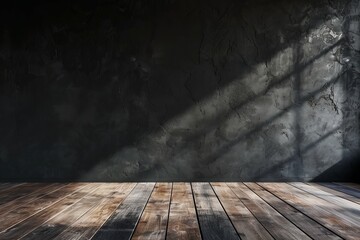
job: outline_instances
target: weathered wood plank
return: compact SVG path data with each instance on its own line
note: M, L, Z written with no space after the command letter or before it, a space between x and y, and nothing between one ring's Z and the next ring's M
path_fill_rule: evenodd
M5 214L1 215L0 222L0 232L5 230L18 223L28 218L33 215L49 206L55 202L61 199L62 196L66 197L66 194L70 194L77 187L72 184L70 184L56 191L45 195L41 198L31 202L26 205L19 206L13 209Z
M15 224L11 224L11 227L4 231L0 231L0 240L17 239L27 234L45 222L58 214L78 201L84 196L96 190L96 187L100 184L74 184L70 190L70 194L64 197L59 198L55 195L51 196L50 199L51 205L43 209L41 208L37 209L38 212L34 214L31 214L31 209L25 209L25 215L31 215L25 220L18 222ZM45 202L48 201L46 197ZM63 187L60 191L64 189ZM70 187L72 186L68 185ZM6 223L6 221L3 222Z
M252 240L253 239L274 239L253 215L240 200L228 186L224 183L211 183L212 186L220 201L223 206L240 237L245 240L246 239Z
M220 240L225 239L229 240L236 239L240 239L230 220L221 205L219 201L211 187L209 183L192 183L193 192L201 230L202 236L204 240Z
M21 184L15 187L6 189L3 190L0 195L0 205L12 201L16 199L27 195L35 191L39 191L40 189L48 186L48 184L42 183L24 183L26 184Z
M266 202L280 213L313 239L323 240L324 239L330 239L339 240L343 238L341 238L326 228L304 214L283 201L266 190L255 183L243 183L247 186L260 197Z
M298 240L310 239L308 236L292 223L280 214L268 204L252 191L248 188L242 183L229 183L228 185L240 199L244 204L254 215L261 223L271 234L275 239L300 239Z
M25 183L2 183L0 186L0 194L2 194L2 191L11 189L12 188L17 187Z
M92 240L101 240L130 239L133 232L144 208L147 202L154 187L154 183L138 183L137 185L115 211L112 215L93 237Z
M54 240L80 240L91 239L92 237L100 228L110 216L136 185L136 183L124 183L119 185L119 187L113 192L107 196L106 196L95 206L87 213L80 218L68 228L58 235Z
M17 198L13 200L0 205L0 217L9 212L23 205L26 205L42 197L47 194L57 190L65 186L65 184L62 184L56 183L54 184L50 184L43 187L38 190L31 193L27 195Z
M358 198L360 198L360 189L353 188L353 187L340 184L332 183L322 183L320 184L329 188L333 189L351 196Z
M133 234L132 239L135 240L141 240L145 239L158 240L165 239L166 234L169 211L171 195L172 185L171 183L157 183L154 189L146 206Z
M360 191L360 184L358 183L342 182L336 182L334 183L340 185L354 189L357 189L355 190Z
M359 239L358 236L360 236L360 231L358 223L354 223L353 221L349 221L345 215L340 213L336 207L328 202L305 192L290 185L285 183L257 183L278 197L285 201L291 205L295 208L304 213L313 219L326 227L345 239Z
M201 240L201 236L198 221L197 219L195 206L193 197L191 187L189 183L173 183L173 187L171 199L170 212L166 239L171 240L185 240L189 239L196 240Z
M343 187L336 184L330 183L323 183L319 184L315 183L306 183L320 189L327 192L339 197L341 197L350 201L360 204L360 198L358 198L352 195L347 194L344 192L336 189L339 189L340 186L341 190Z
M102 199L114 193L120 184L112 183L106 183L96 187L96 190L87 195L82 198L77 202L70 207L65 210L60 214L50 219L35 229L30 233L22 237L22 239L27 240L44 240L53 239L73 224L93 207L99 204Z
M290 185L297 187L297 188L309 193L328 202L332 204L334 209L339 209L343 215L346 215L346 219L352 219L354 223L360 223L360 205L327 192L323 191L320 189L310 185L308 185L304 183L297 182L295 183L290 183Z

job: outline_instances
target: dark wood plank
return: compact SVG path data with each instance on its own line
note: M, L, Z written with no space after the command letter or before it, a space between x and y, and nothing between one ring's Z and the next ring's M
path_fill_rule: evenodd
M257 183L278 197L285 201L298 210L302 212L334 232L343 238L348 239L359 239L360 233L359 225L351 220L349 221L346 215L342 214L337 207L330 203L305 192L290 185L285 183Z
M11 188L19 186L25 183L2 183L0 186L0 194L2 194L2 191L5 190L11 189Z
M275 239L300 239L298 240L311 239L307 235L287 219L280 214L268 204L252 191L242 183L229 183L228 185L240 199L244 204L254 215L261 223L271 234Z
M50 184L35 191L27 195L20 197L8 202L1 205L0 206L0 217L9 212L24 205L26 205L42 197L47 194L57 190L65 186L67 184L62 184L57 183L53 184Z
M27 240L44 240L53 239L57 237L62 231L64 231L71 226L80 218L90 210L99 204L103 198L110 196L115 192L118 187L118 184L112 183L105 183L96 187L94 191L80 199L80 200L65 210L60 214L50 219L35 229L30 233L22 237L22 239Z
M243 239L255 240L258 239L274 239L253 215L240 200L228 186L224 183L211 183L215 192L239 235Z
M198 222L196 214L195 204L193 199L191 187L189 183L173 183L173 187L171 200L169 220L166 240L185 240L189 239L196 240L201 240L201 236Z
M96 240L129 239L131 236L135 228L137 223L155 185L154 183L139 183L120 205L113 214L99 230L92 239Z
M72 189L72 193L64 198L60 198L60 200L55 196L54 196L56 200L52 199L52 204L43 209L40 208L38 212L32 215L26 219L21 221L16 224L12 224L12 226L6 230L0 232L0 239L8 240L9 239L18 239L32 231L45 222L63 211L78 201L84 196L96 190L96 189L99 184L74 184ZM29 209L26 209L25 213L29 215ZM6 223L6 221L3 222Z
M243 183L247 186L255 193L271 206L284 216L313 239L321 240L326 239L340 240L341 238L326 228L304 214L283 201L266 190L255 183Z
M136 183L121 183L116 190L107 196L103 197L102 200L87 213L81 217L74 223L55 238L54 240L80 240L91 239L92 237L100 228L110 216L136 185Z
M360 204L360 198L358 198L352 195L350 195L342 191L336 189L342 189L343 187L336 184L330 183L323 183L319 184L315 183L306 183L308 184L318 188L322 190L330 193L339 197L341 197L350 201Z
M48 184L42 183L24 183L26 184L21 184L15 187L6 189L1 192L0 197L0 205L12 201L16 199L27 195L35 191L39 191L40 189L48 186Z
M132 237L133 240L141 240L145 239L152 240L160 240L165 239L166 235L167 226L169 211L171 195L172 187L172 183L157 183L143 212Z
M212 188L209 183L192 183L193 192L195 200L196 208L198 215L201 232L204 240L221 240L225 239L229 240L236 239L240 239L230 220L221 205Z
M347 219L352 219L354 223L360 223L360 205L327 192L323 191L320 189L310 185L304 184L306 183L297 182L295 183L290 183L291 185L296 187L315 196L324 200L332 204L334 209L338 209L340 210L342 214L346 215Z
M359 190L355 188L349 187L345 185L345 186L340 184L332 183L321 183L321 185L326 186L324 187L330 188L335 190L346 194L357 198L360 199L360 190Z
M341 185L347 187L358 190L359 192L360 190L360 184L358 183L342 182L335 182L335 184Z

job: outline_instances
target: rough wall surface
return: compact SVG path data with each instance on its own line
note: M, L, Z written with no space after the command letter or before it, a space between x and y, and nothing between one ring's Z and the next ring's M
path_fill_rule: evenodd
M235 180L311 180L339 162L356 154L359 147L358 109L359 105L359 1L351 0L273 1L157 0L118 1L31 1L3 8L0 35L0 179L59 180L143 181L148 180Z

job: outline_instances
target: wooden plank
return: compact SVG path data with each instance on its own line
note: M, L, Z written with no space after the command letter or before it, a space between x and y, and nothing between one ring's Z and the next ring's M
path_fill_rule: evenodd
M113 214L99 230L92 239L95 240L130 239L131 236L135 228L137 223L155 185L154 183L138 183L137 185L115 211Z
M322 185L328 188L334 189L338 191L346 194L357 198L359 199L360 197L360 190L359 190L355 188L350 187L339 184L333 183L322 183L319 185Z
M228 186L224 183L211 183L212 186L220 201L223 206L240 237L245 240L246 239L252 240L261 239L274 239L253 215L240 200Z
M352 195L346 194L346 193L336 189L339 189L340 186L341 190L343 187L336 184L330 183L323 183L319 184L315 183L306 183L320 189L327 192L337 196L348 200L354 202L358 204L360 204L360 199Z
M335 184L341 185L347 187L358 190L359 192L360 190L360 185L359 183L355 183L345 182L347 183L343 182L335 182Z
M26 219L52 204L57 201L61 199L62 195L64 197L74 191L77 187L72 184L69 185L62 188L57 191L47 194L41 198L22 206L13 209L5 214L1 215L0 222L0 232L5 230L18 223Z
M21 184L15 187L6 189L1 192L0 197L0 205L12 201L16 199L27 195L35 191L39 191L42 188L47 187L48 184L42 183L24 183L26 184Z
M119 187L111 194L105 197L95 206L87 213L80 218L68 228L58 235L54 240L80 240L91 239L92 237L100 228L110 216L136 185L136 183L124 183L119 185Z
M309 236L313 239L323 240L324 239L328 239L339 240L343 238L341 238L326 228L315 221L289 205L266 190L255 183L243 183L248 187L266 202L275 209L286 218L299 228Z
M320 189L310 185L308 185L304 183L297 182L295 183L290 183L291 185L296 187L315 196L324 200L332 204L333 204L333 208L336 209L340 210L342 214L346 215L347 219L353 219L354 224L355 223L360 223L360 205L327 192L323 191Z
M57 190L65 186L65 184L54 183L56 184L51 184L47 185L44 187L27 195L17 198L14 200L0 205L0 217L8 212L20 207L20 206L28 204L42 197L47 194Z
M166 235L167 226L169 211L171 195L172 187L172 183L157 183L144 210L142 215L132 237L133 240L141 240L145 239L152 240L158 240L165 239Z
M305 214L334 232L343 238L348 239L359 239L358 236L360 236L360 230L357 223L352 222L354 221L349 221L345 215L338 211L337 207L330 203L305 192L290 185L285 183L257 183L275 195L288 203L298 210Z
M228 217L211 187L209 183L192 183L192 185L198 217L201 231L203 239L206 240L225 239L229 240L236 239L240 239L237 233Z
M11 189L11 188L19 186L25 183L2 183L0 186L0 194L2 194L2 191L5 190Z
M50 200L52 204L32 215L25 220L17 223L6 230L0 232L0 240L5 239L3 240L12 239L16 239L20 238L35 229L46 221L59 214L70 206L78 201L84 196L96 190L96 187L100 184L73 184L76 186L72 186L72 193L64 198L59 199L54 195L55 199ZM29 209L26 209L25 213L29 215ZM3 222L6 223L6 221Z
M171 199L168 227L166 239L171 240L185 240L189 239L196 240L201 240L201 235L197 218L195 206L194 201L192 194L191 185L188 183L173 183L173 187Z
M270 233L275 239L312 239L308 237L308 236L292 223L280 214L268 204L242 183L229 183L228 185L240 199L244 204Z
M119 184L113 183L104 183L96 187L96 190L85 196L79 201L74 204L70 207L65 210L60 214L52 218L45 222L40 226L27 235L22 237L22 239L27 240L44 240L53 239L57 236L63 231L72 225L80 218L90 210L101 202L102 199L115 193L116 190L119 186Z

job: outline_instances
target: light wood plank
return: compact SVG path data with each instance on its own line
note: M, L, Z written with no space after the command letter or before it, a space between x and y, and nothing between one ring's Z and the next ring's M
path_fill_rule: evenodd
M352 195L347 194L339 190L339 185L331 183L323 183L319 184L315 183L306 183L320 189L327 192L337 196L346 199L355 203L360 204L360 199ZM343 187L341 186L340 186L341 189Z
M308 185L304 183L297 182L295 183L290 183L290 185L294 186L317 197L322 199L332 204L333 209L336 209L341 211L343 215L346 215L347 219L352 219L354 223L360 223L360 205L327 192L323 191L320 189L310 185Z
M119 186L119 184L111 183L105 183L107 184L102 184L96 187L95 190L88 194L82 198L77 202L70 207L65 210L60 214L50 219L38 227L30 233L21 239L28 240L44 240L53 239L73 224L91 209L97 205L102 199L115 193L116 190Z
M171 240L185 240L189 239L196 240L201 240L201 236L198 221L197 219L195 206L193 197L191 187L189 183L173 183L173 187L171 199L170 212L168 226L167 235L166 239Z
M84 196L96 190L96 188L99 184L76 184L73 187L73 192L65 197L60 199L55 196L55 200L52 198L52 204L43 209L39 209L40 211L23 221L19 222L11 227L4 231L0 232L0 240L17 239L29 233L45 222L63 211L78 201ZM26 213L28 214L29 209L26 209Z
M298 240L311 239L307 235L298 228L295 225L285 218L253 192L242 183L229 183L228 185L240 199L244 204L254 215L271 234L275 239L300 239Z
M172 185L171 183L157 183L153 191L136 228L132 237L133 240L142 240L146 239L151 240L158 240L165 239L167 227L168 218L170 202L171 195Z
M133 190L120 205L113 214L99 230L92 239L95 240L101 240L130 239L131 236L135 228L137 223L155 185L154 183L138 183L136 187Z
M294 208L289 205L266 190L255 183L243 183L247 186L255 193L280 213L313 239L321 240L326 239L340 240L341 238L329 230L312 219L308 217L301 212Z
M236 239L240 239L237 233L228 217L211 187L209 183L192 183L193 192L201 230L202 236L204 240L220 240L225 239L229 240Z
M12 201L10 201L1 205L0 206L0 218L6 213L11 211L24 205L26 205L40 198L49 193L56 191L65 186L65 184L62 184L57 183L53 184L50 184L31 193L27 195L17 198Z
M80 240L91 239L92 237L100 228L111 215L120 204L132 190L136 185L136 183L123 183L111 194L105 197L95 206L93 208L55 238L54 240Z
M238 233L241 239L257 240L255 239L274 239L253 215L240 200L228 186L224 183L211 183L212 186L219 199Z
M345 239L359 239L358 236L360 236L360 230L357 223L352 222L354 221L349 221L345 215L340 213L336 207L328 202L298 189L288 184L284 183L257 183L261 186L299 210L326 227Z

